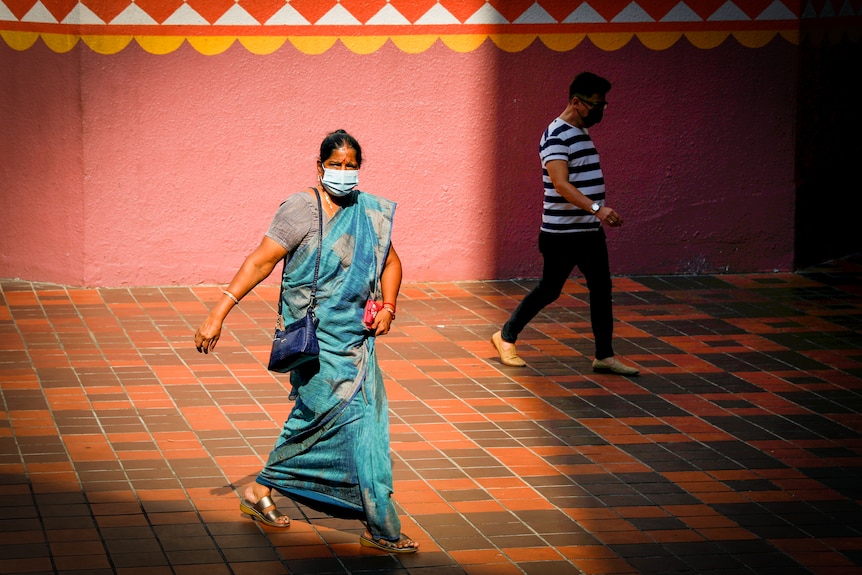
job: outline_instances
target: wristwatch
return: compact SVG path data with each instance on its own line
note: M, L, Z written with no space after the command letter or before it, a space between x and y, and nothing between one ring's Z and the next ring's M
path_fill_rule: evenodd
M593 202L590 207L590 209L593 215L594 215L599 211L601 206L596 202Z

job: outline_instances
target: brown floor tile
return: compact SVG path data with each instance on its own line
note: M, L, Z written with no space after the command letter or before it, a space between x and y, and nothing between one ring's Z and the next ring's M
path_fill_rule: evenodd
M760 572L764 568L832 575L859 572L862 465L862 288L862 265L843 265L807 273L615 278L616 350L643 369L638 379L591 373L587 291L581 278L567 282L563 296L539 315L522 334L518 349L530 365L523 369L501 367L488 340L535 281L415 283L403 286L396 329L378 343L390 400L396 500L403 515L403 530L423 542L415 556L391 556L359 547L360 524L329 519L285 501L294 523L287 531L264 527L239 514L234 486L247 485L259 471L289 408L284 381L262 369L277 287L263 285L247 296L218 352L206 358L191 349L191 328L220 293L216 286L82 289L0 280L0 407L0 483L0 572L117 573L128 575L324 572L438 572L478 575L660 572Z

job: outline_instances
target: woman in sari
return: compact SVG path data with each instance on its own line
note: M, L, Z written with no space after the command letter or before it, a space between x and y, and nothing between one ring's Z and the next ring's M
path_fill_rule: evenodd
M416 552L419 544L400 532L400 523L392 497L393 488L387 398L375 351L375 337L388 333L394 320L402 276L401 263L390 240L395 203L357 190L358 172L362 162L361 147L353 137L341 130L331 133L323 140L317 165L318 181L314 188L291 195L281 205L260 245L248 256L218 302L195 333L195 347L205 354L215 348L228 312L284 259L281 307L285 325L304 317L310 298L318 249L318 213L324 215L315 309L320 350L319 360L306 363L290 372L290 381L296 402L257 481L246 488L240 503L241 511L271 527L289 527L289 519L277 509L271 495L273 489L294 500L336 517L362 520L367 529L359 544L393 553ZM366 302L373 298L383 306L369 326L362 323Z

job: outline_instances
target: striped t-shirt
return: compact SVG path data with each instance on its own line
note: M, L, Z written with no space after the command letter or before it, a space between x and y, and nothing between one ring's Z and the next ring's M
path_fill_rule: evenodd
M577 208L557 193L548 174L546 163L552 160L562 160L568 162L569 182L591 200L603 205L605 196L605 184L599 161L599 156L587 131L569 124L557 117L548 127L541 138L539 155L542 163L544 193L543 214L541 230L550 233L567 233L595 231L601 228L601 221L590 212Z

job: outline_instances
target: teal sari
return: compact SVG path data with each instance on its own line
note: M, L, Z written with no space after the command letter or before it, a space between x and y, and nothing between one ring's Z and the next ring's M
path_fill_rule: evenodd
M400 538L400 523L392 498L392 467L389 442L388 402L374 348L375 338L362 324L365 303L377 286L390 246L395 202L357 191L350 202L344 206L324 225L315 314L319 321L317 332L320 348L319 361L310 362L291 372L290 379L296 394L296 402L257 481L296 501L335 517L364 520L373 538L395 541ZM283 309L285 324L304 316L308 305L318 242L313 238L290 258L283 273Z

